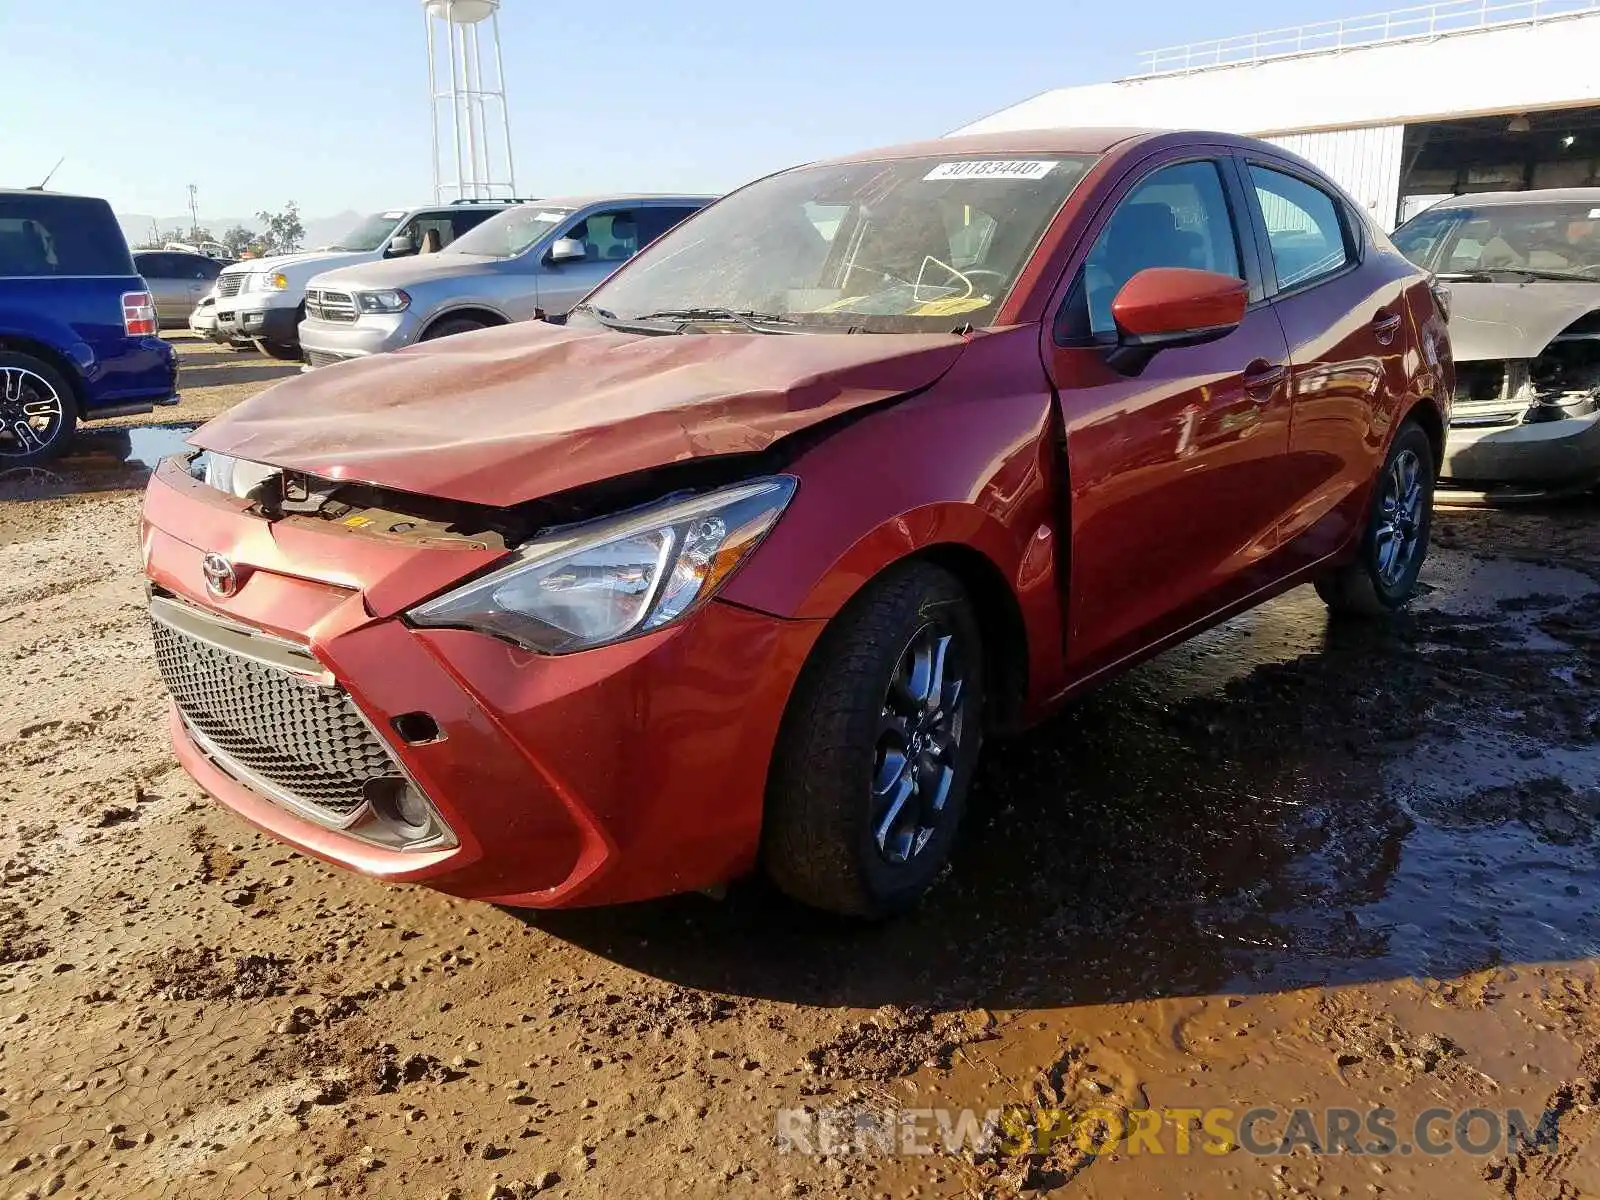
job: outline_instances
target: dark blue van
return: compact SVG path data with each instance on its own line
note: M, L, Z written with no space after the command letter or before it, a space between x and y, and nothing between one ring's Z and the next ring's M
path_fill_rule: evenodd
M174 348L160 338L152 296L134 268L126 241L106 200L33 190L0 190L0 469L35 464L63 452L71 442L77 421L147 412L157 405L176 404L177 357Z

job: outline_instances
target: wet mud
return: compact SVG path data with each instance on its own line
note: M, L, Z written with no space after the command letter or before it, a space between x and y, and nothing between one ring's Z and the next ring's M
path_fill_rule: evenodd
M171 763L142 608L136 541L139 471L163 433L128 435L128 451L91 444L60 476L128 481L0 502L0 1195L125 1197L920 1196L1472 1196L1564 1200L1600 1194L1600 514L1594 502L1441 511L1422 600L1387 624L1331 622L1309 588L1289 594L1143 666L1024 737L989 747L956 866L923 908L896 924L864 928L800 912L749 881L718 902L698 895L608 910L522 914L358 879L286 850L210 804ZM1083 1123L1166 1113L1158 1147L1095 1149L1033 1130L1000 1153L808 1153L778 1122L902 1110L985 1111L1011 1105ZM1261 1108L1260 1137L1281 1138L1296 1107L1315 1116L1389 1108L1402 1135L1427 1110L1552 1113L1553 1142L1444 1153L1267 1153L1203 1136L1206 1117Z

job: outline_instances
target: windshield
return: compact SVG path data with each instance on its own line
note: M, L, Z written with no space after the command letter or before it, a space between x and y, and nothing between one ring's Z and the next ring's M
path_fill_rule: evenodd
M932 157L803 167L767 178L729 196L665 235L591 296L590 307L609 319L624 320L709 309L784 319L784 327L889 332L926 332L991 321L1052 219L1093 161L1093 157L1053 155L1027 159Z
M375 250L383 244L397 223L406 214L398 210L370 215L340 238L330 249L337 251L363 252Z
M445 252L495 258L513 257L521 254L550 233L573 213L571 209L551 209L534 206L526 206L511 209L484 222L446 247Z
M1527 203L1465 207L1434 208L1417 215L1393 234L1394 244L1414 263L1442 274L1468 274L1485 271L1516 270L1600 278L1600 204L1532 202Z

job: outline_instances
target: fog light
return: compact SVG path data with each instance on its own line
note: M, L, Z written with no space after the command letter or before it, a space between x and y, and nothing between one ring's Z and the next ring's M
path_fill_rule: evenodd
M378 816L393 826L408 840L417 840L433 831L432 809L417 789L404 779L380 779L368 781L365 787L367 799Z

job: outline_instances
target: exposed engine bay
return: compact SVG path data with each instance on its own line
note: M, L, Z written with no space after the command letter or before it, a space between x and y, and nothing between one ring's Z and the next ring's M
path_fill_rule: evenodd
M695 460L660 467L600 482L506 508L500 508L400 491L360 482L329 480L296 471L247 462L209 451L197 451L186 460L189 476L218 490L251 501L251 512L269 521L307 521L337 525L342 533L413 544L472 549L514 549L529 540L603 516L612 516L733 483L751 475L781 470L793 455L826 434L821 429L811 436L794 435L778 451Z
M1587 416L1600 410L1600 314L1593 314L1564 331L1535 358L1456 362L1457 382L1452 426L1463 427L1540 422Z

